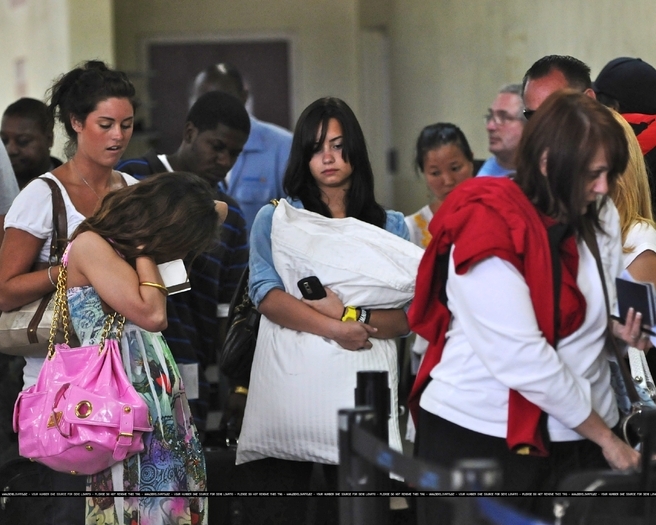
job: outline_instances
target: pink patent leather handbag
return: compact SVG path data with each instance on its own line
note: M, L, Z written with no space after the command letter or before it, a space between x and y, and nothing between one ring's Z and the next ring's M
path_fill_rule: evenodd
M51 334L50 350L38 377L36 384L20 393L14 406L13 427L18 434L20 455L41 463L57 471L75 474L95 474L126 458L144 450L143 433L152 431L148 408L144 400L137 392L126 375L117 341L108 337L118 316L116 335L119 340L124 318L114 313L107 316L100 345L71 348L66 344L53 344L59 317L63 318L65 336L68 343L68 307L66 299L66 270L62 265L57 286L57 301Z

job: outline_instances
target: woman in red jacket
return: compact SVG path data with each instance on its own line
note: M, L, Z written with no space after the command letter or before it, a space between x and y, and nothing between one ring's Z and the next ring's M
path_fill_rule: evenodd
M580 469L603 468L627 469L637 466L640 455L612 433L620 418L610 383L610 368L604 348L608 315L596 259L582 236L587 227L598 245L611 307L615 302L614 279L622 270L622 249L618 212L606 194L626 165L628 156L624 132L607 109L581 94L569 91L551 95L528 123L519 146L517 180L484 178L466 181L453 191L431 223L432 241L420 266L415 297L409 316L412 330L429 340L429 348L417 378L412 397L418 417L417 455L446 466L462 458L487 457L500 461L504 491L552 491L565 476ZM640 314L631 313L625 325L614 325L614 335L643 348L647 341L640 334ZM554 286L550 241L554 249L558 277Z

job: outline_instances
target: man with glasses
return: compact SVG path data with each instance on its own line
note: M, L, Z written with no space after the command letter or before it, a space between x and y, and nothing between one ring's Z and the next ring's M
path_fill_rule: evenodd
M524 105L524 115L528 120L547 97L557 90L568 88L577 90L596 100L596 96L591 84L590 69L585 63L571 56L559 55L548 55L538 60L529 68L524 76L522 84L522 94Z
M488 135L489 150L492 156L486 160L478 172L476 176L509 176L515 172L515 155L525 123L525 119L522 113L523 105L521 97L521 84L510 84L501 88L484 118Z

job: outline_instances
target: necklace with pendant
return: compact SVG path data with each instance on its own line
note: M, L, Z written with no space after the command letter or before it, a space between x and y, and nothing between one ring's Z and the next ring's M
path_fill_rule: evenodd
M74 163L72 159L70 163L72 168L75 173L82 181L96 196L98 201L100 201L100 197L96 191L94 189L88 182L79 172L74 165Z

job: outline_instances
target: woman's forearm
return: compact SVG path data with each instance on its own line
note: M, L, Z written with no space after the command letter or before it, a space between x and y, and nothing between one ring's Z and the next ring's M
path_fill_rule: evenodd
M588 417L579 425L574 428L576 432L600 446L605 458L613 469L624 470L638 467L640 460L640 454L616 436L595 411L592 411Z
M164 284L156 264L152 258L145 256L136 257L135 268L140 282L146 281L147 282L155 282L159 284Z
M409 331L409 327L406 312L402 309L390 309L388 310L371 310L371 314L369 324L378 329L377 333L373 337L380 339L389 339L401 336L407 335Z
M0 251L0 310L5 311L13 310L38 299L47 293L52 291L56 288L50 281L47 271L47 263L43 263L38 271L34 271L34 263L44 243L44 239L39 239L24 231L13 228L9 228L6 232ZM53 267L51 271L52 281L56 283L58 275L58 267Z
M369 349L372 345L368 339L376 333L376 328L356 322L343 322L323 314L312 308L306 304L280 289L271 289L260 303L258 310L271 321L282 326L293 330L310 333L333 340L347 350Z
M330 326L340 321L328 317L316 311L291 295L279 289L272 289L266 295L259 305L258 310L271 321L284 327L294 330L307 332L324 337L330 337L332 331Z

